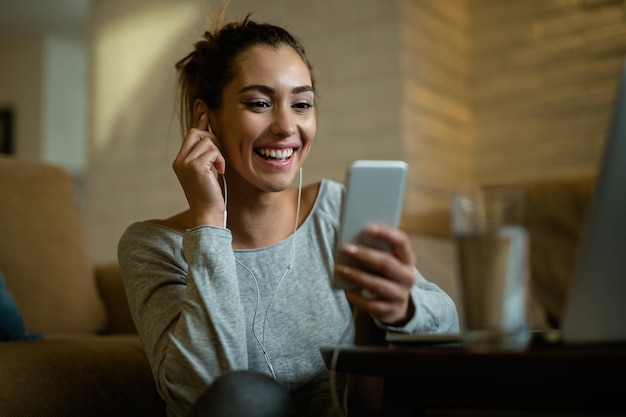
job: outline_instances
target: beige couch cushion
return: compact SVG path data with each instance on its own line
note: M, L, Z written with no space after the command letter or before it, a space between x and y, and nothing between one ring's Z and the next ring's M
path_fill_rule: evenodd
M105 309L97 291L80 213L75 198L73 184L67 173L59 167L1 156L0 161L0 267L6 279L6 286L15 299L22 313L27 331L48 333L53 332L66 333L70 332L93 333L101 330L105 324Z

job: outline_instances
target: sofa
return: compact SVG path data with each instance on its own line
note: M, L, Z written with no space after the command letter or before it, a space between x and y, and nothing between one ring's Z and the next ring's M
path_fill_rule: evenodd
M0 283L0 417L32 416L43 417L165 416L165 406L158 394L147 360L131 319L117 264L93 265L90 258L74 183L66 171L55 165L0 155L0 272L2 279Z

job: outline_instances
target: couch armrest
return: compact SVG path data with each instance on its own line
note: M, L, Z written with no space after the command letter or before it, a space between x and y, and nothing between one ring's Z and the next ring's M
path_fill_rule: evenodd
M131 316L125 291L119 267L116 262L109 264L95 266L95 280L108 313L108 320L107 325L103 332L105 334L136 334L136 328Z

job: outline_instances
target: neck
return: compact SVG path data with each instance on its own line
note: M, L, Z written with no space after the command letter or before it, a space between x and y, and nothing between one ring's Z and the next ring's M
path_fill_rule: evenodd
M265 201L250 205L234 207L228 210L228 227L231 231L233 236L233 248L238 249L246 249L266 246L277 243L293 234L296 220L297 202L297 190L285 190L273 196L272 201Z
M229 194L228 211L228 220L227 227L231 230L233 237L233 249L247 249L268 246L276 243L292 235L303 218L300 213L302 187L300 182L298 189L289 189L278 192L260 192L252 198L248 193L239 192Z

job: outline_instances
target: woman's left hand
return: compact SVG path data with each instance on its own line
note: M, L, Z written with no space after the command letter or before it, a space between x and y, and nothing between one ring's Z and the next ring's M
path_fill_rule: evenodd
M369 268L370 272L340 264L336 265L337 272L345 279L355 284L361 290L345 290L349 302L357 308L366 311L375 319L385 324L401 326L407 322L413 314L414 307L410 297L410 290L415 281L415 256L407 234L398 229L382 225L371 225L365 229L366 234L373 239L385 241L392 251L388 252L362 245L348 244L341 248L342 252L347 256L355 259Z

